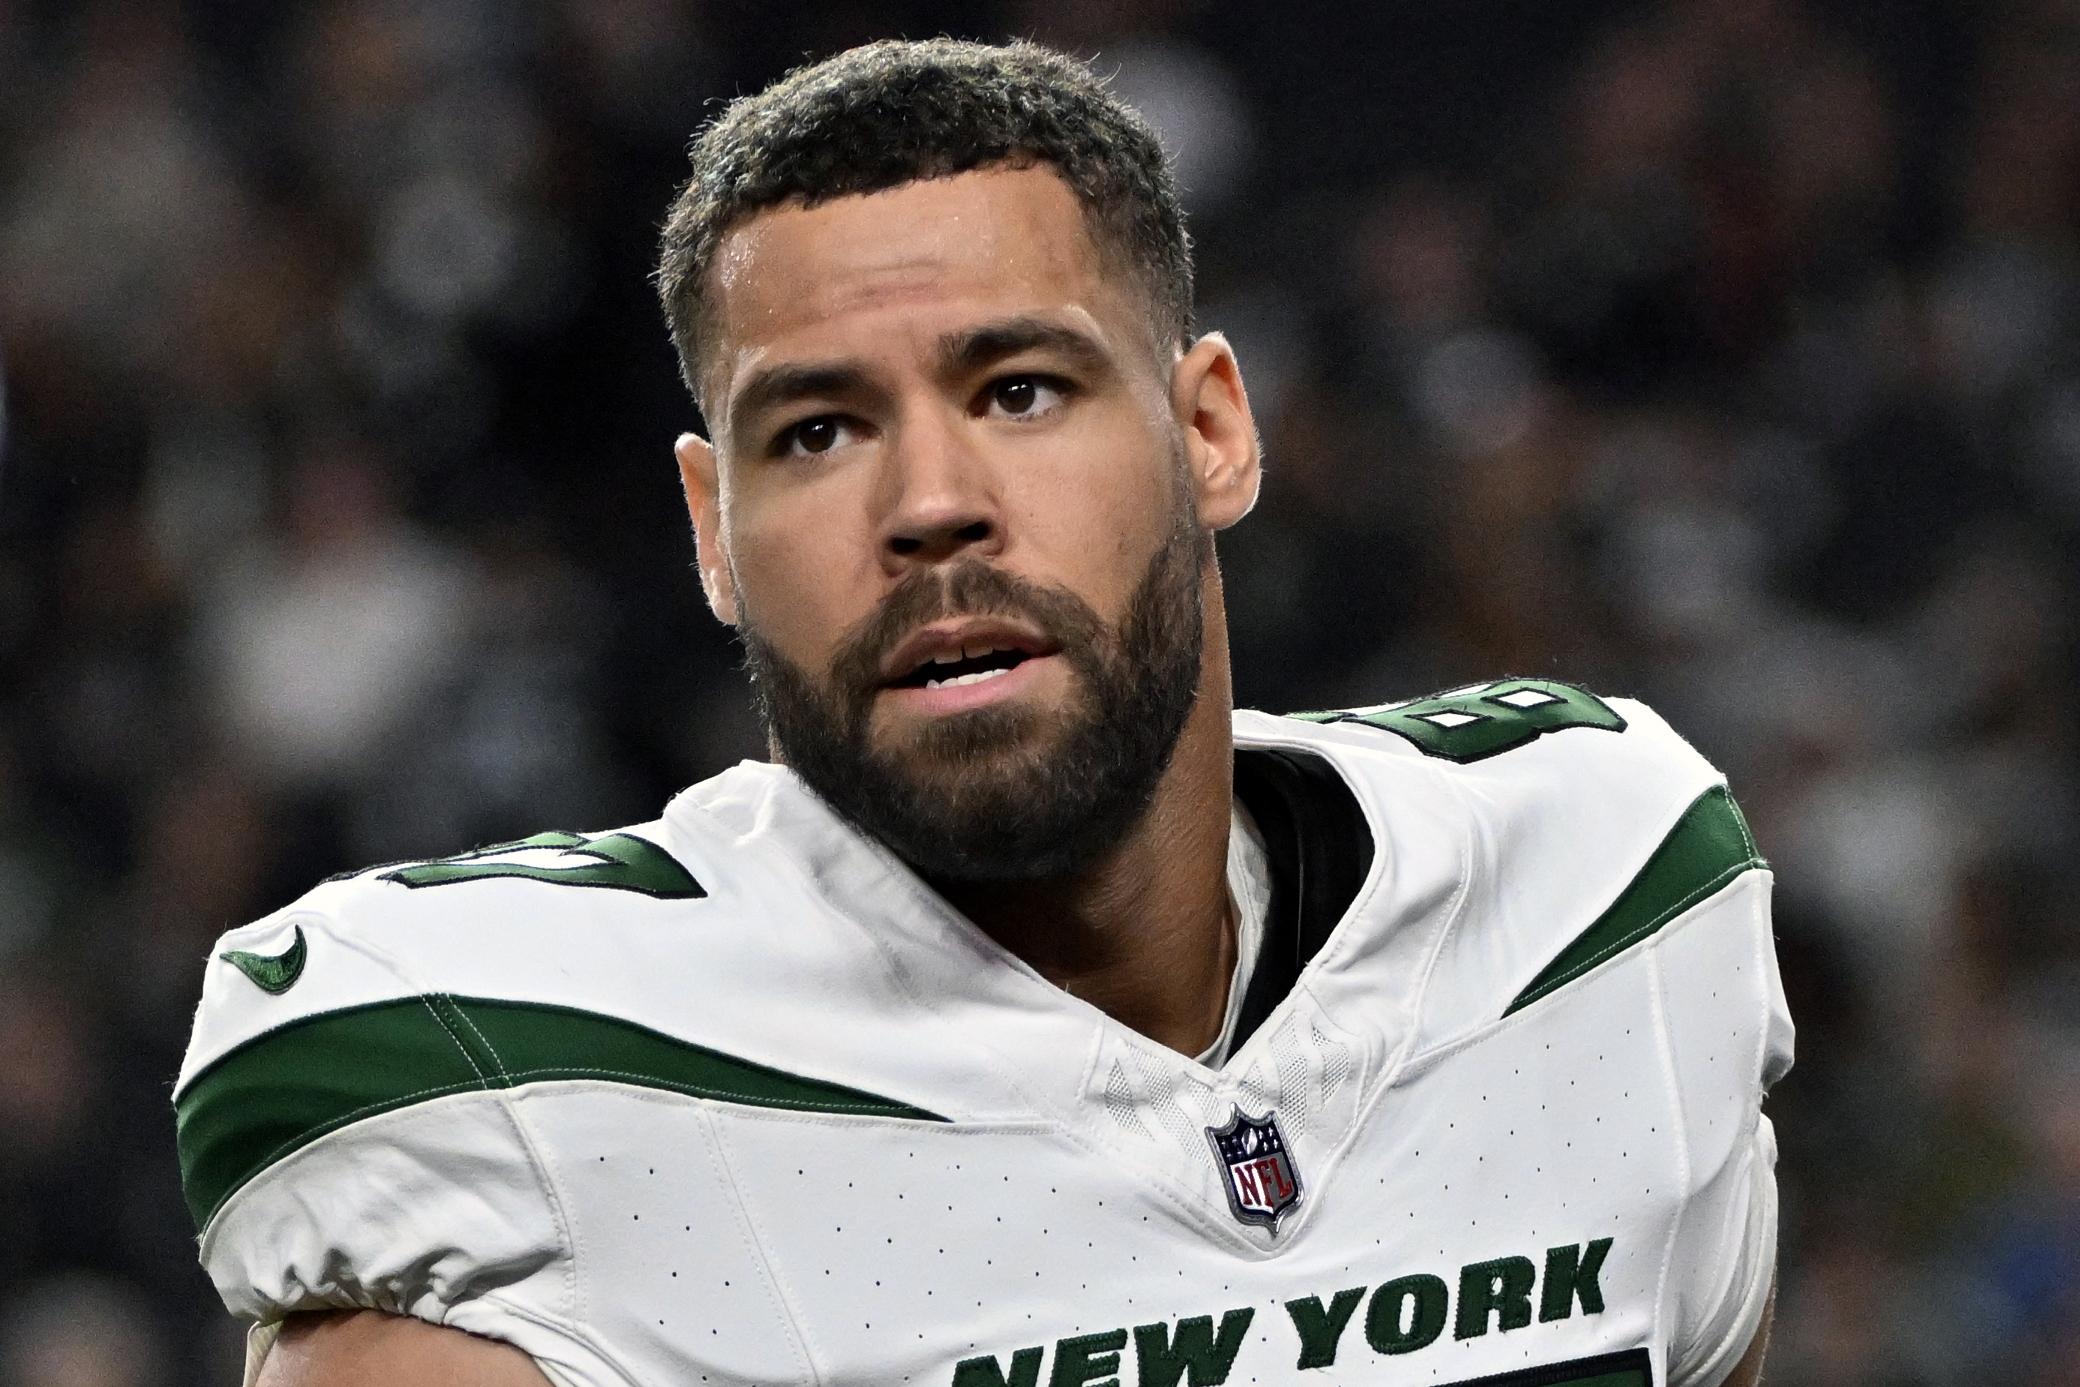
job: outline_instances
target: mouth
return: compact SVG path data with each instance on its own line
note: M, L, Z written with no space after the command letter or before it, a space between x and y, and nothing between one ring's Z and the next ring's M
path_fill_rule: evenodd
M1005 675L1031 657L1022 651L992 647L935 657L890 683L890 687L934 689L978 684Z
M1053 647L1036 636L995 623L985 626L971 623L952 628L928 628L904 642L883 668L892 671L884 680L885 688L931 690L971 687L1005 677L1029 661L1057 653Z

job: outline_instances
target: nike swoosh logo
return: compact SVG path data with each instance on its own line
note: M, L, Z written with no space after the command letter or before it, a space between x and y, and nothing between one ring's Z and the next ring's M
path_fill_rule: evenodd
M306 962L307 948L304 934L300 926L295 926L293 943L282 954L272 956L241 951L230 951L219 955L220 959L234 965L259 987L271 994L281 994L290 988L299 978Z

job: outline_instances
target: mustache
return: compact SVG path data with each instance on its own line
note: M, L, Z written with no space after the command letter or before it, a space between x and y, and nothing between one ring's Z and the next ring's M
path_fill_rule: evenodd
M1104 622L1086 602L1065 589L1037 584L972 559L943 570L920 569L905 577L872 612L842 637L830 667L834 690L850 717L861 718L882 684L881 671L889 652L921 625L953 615L1016 617L1034 625L1079 671L1087 674L1109 636Z

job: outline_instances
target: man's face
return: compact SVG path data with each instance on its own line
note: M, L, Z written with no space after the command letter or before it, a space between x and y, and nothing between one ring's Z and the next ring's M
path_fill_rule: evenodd
M1046 875L1074 867L1137 818L1160 776L1198 685L1207 500L1173 381L1175 353L1155 347L1145 301L1131 280L1102 263L1073 195L1050 169L977 172L758 216L728 235L712 269L710 350L703 376L714 449L681 443L707 586L719 614L741 626L768 726L783 757L838 808L930 873L969 878Z

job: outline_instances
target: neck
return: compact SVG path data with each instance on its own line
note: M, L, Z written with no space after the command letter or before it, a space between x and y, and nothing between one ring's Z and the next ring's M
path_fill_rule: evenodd
M1219 1034L1236 959L1236 934L1225 874L1232 809L1232 696L1218 573L1209 565L1203 593L1206 627L1199 694L1146 816L1118 847L1090 867L1065 877L981 886L947 883L940 890L980 928L1054 984L1096 1006L1123 1024L1187 1055L1202 1053Z

